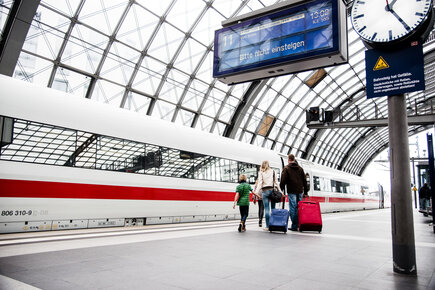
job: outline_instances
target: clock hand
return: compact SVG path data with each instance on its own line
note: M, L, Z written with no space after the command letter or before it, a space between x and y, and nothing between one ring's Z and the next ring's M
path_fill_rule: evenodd
M386 5L385 9L386 11L390 11L390 9L391 9L389 4L388 1L389 0L386 0Z
M410 31L411 29L398 14L391 8L390 7L389 12L391 12L393 14L404 27L407 31Z
M386 4L385 10L387 11L391 11L393 8L393 6L397 0L392 0L390 4L388 1L389 0L386 0L387 6Z
M392 0L390 4L389 5L390 9L392 9L394 4L397 0Z

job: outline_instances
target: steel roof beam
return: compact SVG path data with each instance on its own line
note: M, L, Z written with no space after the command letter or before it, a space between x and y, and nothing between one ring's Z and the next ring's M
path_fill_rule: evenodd
M383 119L378 119L362 120L342 122L326 123L317 123L307 124L308 129L325 129L346 128L369 127L383 127L388 126L388 118L381 118ZM425 115L408 116L408 126L417 125L426 125L435 124L435 114L429 114Z
M268 80L263 80L259 81L253 81L249 87L246 91L234 113L229 125L228 123L223 134L224 137L228 137L234 139L236 135L237 130L239 129L245 115L255 99L266 84Z
M27 1L23 0L15 0L7 18L4 30L1 37L0 46L0 73L9 76L13 76L14 71L20 55L23 45L40 2L40 0Z

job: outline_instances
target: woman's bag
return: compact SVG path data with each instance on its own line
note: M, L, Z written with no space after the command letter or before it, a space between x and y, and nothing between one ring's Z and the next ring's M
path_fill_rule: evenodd
M275 189L275 171L273 171L273 189L271 195L270 193L269 199L273 202L280 203L283 197L283 195L279 191Z
M279 191L275 190L275 187L272 191L272 192L269 197L271 201L278 203L281 202L283 196L282 195Z

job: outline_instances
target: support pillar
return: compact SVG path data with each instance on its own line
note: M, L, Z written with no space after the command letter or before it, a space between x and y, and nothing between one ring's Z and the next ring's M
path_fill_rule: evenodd
M407 117L405 95L402 94L388 97L388 105L389 115L388 119L389 131L390 157L391 177L391 210L392 232L393 254L393 269L396 273L417 275L415 249L414 229L413 218L412 199L410 187L411 183L409 163L409 146Z
M435 177L434 162L434 158L433 141L432 134L427 134L427 141L429 160L429 182L431 191L432 205L432 220L433 220L432 224L434 233L435 233L435 218L434 211L435 191Z

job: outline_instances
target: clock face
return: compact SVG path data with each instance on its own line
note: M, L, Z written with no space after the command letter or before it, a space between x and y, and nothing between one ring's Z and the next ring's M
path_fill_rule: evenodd
M355 0L351 12L351 20L354 29L361 38L368 43L381 44L385 44L398 41L403 40L414 34L414 33L426 20L432 9L432 0Z

